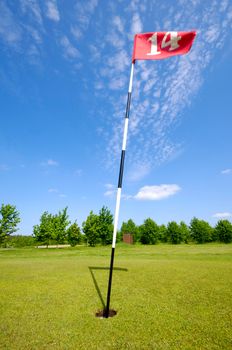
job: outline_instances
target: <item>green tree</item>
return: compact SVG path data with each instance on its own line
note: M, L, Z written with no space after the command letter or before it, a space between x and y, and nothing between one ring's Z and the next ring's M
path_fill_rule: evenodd
M7 205L2 204L0 210L0 243L3 243L6 239L8 237L13 233L17 231L17 226L20 222L19 212L17 211L16 206L14 206L10 204L5 204Z
M57 243L61 243L62 244L66 241L67 235L67 227L70 223L67 212L67 207L60 211L59 211L57 215L52 216L52 237Z
M137 225L132 221L134 220L130 219L126 222L123 222L121 228L121 235L123 238L123 234L129 233L133 235L133 241L135 242L137 241L139 237L138 236L139 232Z
M42 244L50 245L49 244L51 240L52 240L54 235L53 218L52 214L51 214L46 211L41 215L40 220L40 224L33 227L33 236L35 237L36 241Z
M182 234L180 226L174 221L170 222L169 222L167 226L167 231L168 241L173 244L180 244L182 241Z
M168 238L167 237L167 229L165 225L163 224L159 226L159 241L162 242L167 242Z
M109 244L112 242L113 228L113 216L110 211L107 207L103 206L101 210L99 212L99 237L101 241L102 244L105 245Z
M144 222L139 228L140 236L140 240L142 244L155 244L158 242L159 236L159 226L150 218L149 218L144 221Z
M210 242L212 239L213 233L213 229L208 222L204 221L205 220L200 220L196 218L193 218L191 221L190 226L190 230L192 239L198 243L203 243Z
M219 220L215 228L216 234L220 242L228 243L232 242L232 223L227 220Z
M187 226L185 222L181 221L179 226L180 228L181 233L182 241L187 244L188 242L189 244L190 238L190 230L188 226Z
M77 223L75 222L68 228L67 233L67 239L69 244L71 244L71 246L74 246L81 243L82 239L82 236L81 231Z
M99 216L95 214L91 211L89 215L86 220L87 221L84 221L82 225L82 229L85 235L87 242L90 246L95 246L96 244L101 242L100 237L100 233Z
M54 242L59 243L63 243L66 241L67 235L67 227L70 223L68 219L67 208L66 206L66 208L61 211L60 211L55 215L51 214L46 211L42 214L40 220L40 224L33 227L33 234L37 242L39 242L48 245Z
M11 247L22 248L22 247L33 246L36 244L35 240L36 239L31 236L16 235L10 236L7 242L7 245Z

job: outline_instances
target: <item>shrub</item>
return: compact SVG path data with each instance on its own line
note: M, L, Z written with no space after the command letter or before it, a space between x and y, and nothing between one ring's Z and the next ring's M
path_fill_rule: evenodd
M182 241L187 244L188 243L189 243L191 237L190 236L190 230L188 226L182 221L181 221L179 226L181 231Z
M90 246L94 246L98 243L100 243L100 233L99 216L95 214L91 211L89 215L86 220L87 221L84 221L82 225L82 229L85 235L87 242Z
M68 243L72 246L74 246L81 243L82 239L82 236L81 231L77 223L75 222L68 228L67 233L67 239Z
M193 218L190 224L190 228L191 234L192 239L198 243L203 243L212 241L213 232L213 228L211 227L209 223L203 220L200 220L196 218Z
M9 237L8 242L8 244L9 246L18 248L25 247L34 246L36 243L35 238L31 236L17 235Z
M168 239L167 234L167 229L165 225L163 224L159 226L159 241L162 242L167 242Z
M182 232L180 226L174 221L170 222L169 222L167 226L167 233L168 241L173 244L180 244L182 241Z
M150 218L149 218L144 221L144 222L139 228L140 236L140 240L142 244L155 244L158 242L159 236L159 226Z
M228 243L232 242L232 224L227 220L219 220L215 228L216 234L217 232L217 236L220 242Z

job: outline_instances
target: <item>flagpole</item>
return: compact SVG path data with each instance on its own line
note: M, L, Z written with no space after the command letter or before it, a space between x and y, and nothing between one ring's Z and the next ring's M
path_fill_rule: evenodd
M128 130L129 118L131 100L132 88L134 69L134 62L132 62L131 69L129 86L127 100L125 119L123 139L121 155L120 168L119 172L118 185L116 201L115 213L114 220L114 225L111 256L110 266L108 286L107 299L106 307L104 311L104 317L107 318L109 317L110 304L111 290L113 270L115 249L118 224L119 213L121 197L121 193L123 176L125 156L126 147Z

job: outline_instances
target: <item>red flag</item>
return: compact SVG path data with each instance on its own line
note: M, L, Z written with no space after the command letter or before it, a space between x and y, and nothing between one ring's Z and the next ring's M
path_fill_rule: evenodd
M186 54L191 48L193 42L196 35L196 31L186 32L179 32L172 31L168 32L157 32L138 34L135 35L134 43L134 47L132 61L134 64L135 60L155 60L164 59L170 57L170 56Z

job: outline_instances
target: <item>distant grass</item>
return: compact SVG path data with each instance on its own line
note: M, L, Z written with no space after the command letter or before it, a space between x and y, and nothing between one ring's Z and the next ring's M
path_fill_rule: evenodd
M215 244L203 245L189 245L127 246L120 244L116 247L115 267L129 269L126 271L115 270L113 276L112 299L111 307L117 310L118 314L114 318L101 320L94 316L96 311L103 308L100 296L105 300L108 277L108 271L100 268L108 267L111 247L55 249L31 249L0 250L0 349L63 349L103 349L127 349L144 350L155 349L159 350L168 349L227 350L232 349L232 245Z

